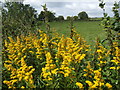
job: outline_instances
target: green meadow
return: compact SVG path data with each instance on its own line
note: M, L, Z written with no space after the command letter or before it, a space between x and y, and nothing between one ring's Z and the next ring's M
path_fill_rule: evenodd
M77 33L79 33L81 36L82 37L91 45L93 45L95 42L97 37L99 37L101 40L105 38L105 33L102 26L101 25L101 21L74 21L73 24ZM57 32L61 35L63 34L67 37L71 36L70 35L70 21L62 21L64 22L60 21L62 22L56 21L48 23L50 24L51 30L55 30ZM41 30L45 30L45 24L42 24L40 27Z

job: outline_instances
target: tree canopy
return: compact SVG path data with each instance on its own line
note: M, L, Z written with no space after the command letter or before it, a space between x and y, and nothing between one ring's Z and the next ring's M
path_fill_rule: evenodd
M88 14L84 11L80 12L78 15L78 19L85 20L89 19L88 18Z
M3 36L6 34L6 36L8 36L7 34L12 35L13 35L14 32L14 35L21 34L22 32L26 32L31 29L32 29L32 28L35 24L35 23L37 16L37 12L34 8L29 5L25 5L20 2L8 2L4 4L4 7L2 11L2 20L3 26L2 24L3 28L2 27L3 31Z
M71 20L71 17L69 16L67 16L67 20Z
M62 16L58 16L58 21L60 21L64 20L64 17Z
M74 20L78 20L78 16L74 16L73 18Z
M48 22L49 21L53 21L55 18L55 13L51 12L52 11L47 11ZM45 12L43 11L42 10L38 16L38 20L43 21L45 20Z

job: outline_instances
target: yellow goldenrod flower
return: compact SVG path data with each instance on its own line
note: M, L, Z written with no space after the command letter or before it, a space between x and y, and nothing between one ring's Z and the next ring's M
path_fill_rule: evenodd
M48 80L52 80L52 78L48 77Z
M52 42L52 44L57 45L57 43L56 42Z
M10 89L13 87L11 86L7 87Z
M5 41L5 45L7 48L8 43L5 39L4 43Z
M23 77L19 77L19 81L21 81Z
M89 74L85 74L82 76L87 76Z
M27 67L30 69L34 67L32 66Z
M28 81L29 77L30 76L26 76L25 75L24 80Z
M88 81L85 81L90 87L94 84L92 82L87 80Z
M104 52L100 49L98 49L97 52L99 53Z
M62 71L58 71L58 73L64 74L64 72Z
M75 57L75 59L79 59L81 55L79 54L78 53Z
M103 63L106 63L106 61L100 61L101 65Z
M55 64L50 64L50 69L53 69L57 66Z
M75 68L72 68L72 70L75 70Z
M11 81L4 80L3 83L5 84L9 84L10 82Z
M20 87L23 89L26 87L22 86Z
M12 38L10 37L8 37L11 43L13 43L14 42Z
M110 69L116 69L116 67L110 67Z
M34 83L33 80L29 79L29 83L32 84Z
M112 63L113 61L116 65L120 62L117 60L111 60Z
M99 86L99 82L100 84L99 80L95 80L97 81L93 81L95 86Z
M82 54L80 58L80 60L85 59L83 58L87 55L83 54Z
M117 70L120 69L120 65L119 67L118 65Z
M64 73L64 77L68 77L69 75L69 73Z
M100 70L95 70L94 72L96 76L98 76L102 74L98 71Z
M76 82L76 85L80 88L84 88L82 83L78 82Z
M10 81L12 84L12 85L19 80L15 79Z
M5 63L12 63L12 61L8 60L9 61L5 61Z
M86 69L82 70L87 72L87 70ZM89 67L88 66L88 68L89 68Z
M99 85L100 87L104 85L105 84L100 82Z
M109 88L112 88L112 85L108 83L104 84Z
M94 84L95 85L93 85L89 88L93 89L98 87Z
M57 72L58 68L57 68L53 70L51 70L52 75L53 74L57 74Z
M95 75L94 78L95 79L99 81L100 80L99 76Z
M19 56L23 55L19 52L18 55Z
M34 54L34 52L32 51L28 51L32 54Z

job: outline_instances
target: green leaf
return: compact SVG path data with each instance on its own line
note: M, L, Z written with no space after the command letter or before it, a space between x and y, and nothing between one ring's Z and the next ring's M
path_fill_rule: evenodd
M115 83L119 80L115 80L111 78L111 82L114 83Z
M49 51L49 48L44 48L43 50Z

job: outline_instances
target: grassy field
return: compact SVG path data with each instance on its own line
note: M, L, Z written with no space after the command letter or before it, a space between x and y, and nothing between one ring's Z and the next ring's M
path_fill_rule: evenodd
M84 38L85 38L85 39L89 44L93 45L94 44L97 37L99 37L101 39L105 38L105 33L102 29L102 26L100 25L101 21L74 21L75 30ZM70 27L70 22L68 21L64 21L62 22L52 22L50 23L51 29L55 29L60 35L64 34L64 35L69 37L70 35L70 29L69 25ZM42 30L45 30L45 26L44 23L41 27Z

